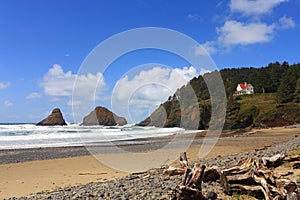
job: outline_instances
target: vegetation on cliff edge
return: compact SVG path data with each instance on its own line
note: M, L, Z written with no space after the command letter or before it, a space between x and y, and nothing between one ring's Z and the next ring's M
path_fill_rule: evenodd
M227 107L225 124L224 129L231 129L244 128L249 126L258 127L270 127L287 125L296 123L300 123L300 63L291 65L286 62L281 63L275 62L265 67L257 68L225 68L220 71L223 80L227 98ZM187 116L191 116L191 120L199 119L198 129L208 129L211 116L211 101L209 92L206 84L204 80L216 72L211 72L192 79L184 86L177 90L175 94L169 97L167 101L161 104L158 109L153 112L150 116L138 125L153 125L163 127L180 127L189 128L189 124L182 124L182 117ZM244 82L251 83L254 87L255 91L254 95L233 96L237 84ZM191 86L197 98L198 105L184 105L180 104L182 98L186 99L190 98L190 94L189 89ZM198 106L199 112L199 118L195 117L195 106ZM160 117L163 112L165 117Z

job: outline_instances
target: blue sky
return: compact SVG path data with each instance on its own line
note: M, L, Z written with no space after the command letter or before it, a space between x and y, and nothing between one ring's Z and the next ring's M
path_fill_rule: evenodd
M109 108L113 108L112 101L117 105L122 105L126 101L127 108L131 113L129 117L134 123L142 119L179 87L189 79L202 73L185 60L171 53L157 50L147 49L121 56L116 60L103 72L77 75L84 60L98 44L116 34L132 29L146 27L159 27L175 30L192 38L204 47L211 57L219 70L225 67L260 67L276 61L287 61L291 64L299 62L300 8L300 0L251 0L205 1L193 0L185 1L137 0L125 1L109 0L92 1L66 0L62 1L54 0L0 0L0 122L37 122L46 117L54 107L60 107L67 121L74 122L72 106L85 108L80 101L72 101L74 79L81 80L82 95L94 94L89 85L97 84L97 90L92 101L93 105L103 105ZM159 84L140 85L150 80ZM86 109L81 115L88 114L92 110ZM125 114L115 106L117 114ZM195 49L195 55L201 54L201 50ZM128 92L130 87L137 90ZM111 100L112 95L118 99Z

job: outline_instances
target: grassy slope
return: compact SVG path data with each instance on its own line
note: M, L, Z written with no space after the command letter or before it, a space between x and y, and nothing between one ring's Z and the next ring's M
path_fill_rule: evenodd
M227 130L232 129L238 129L245 128L250 126L263 128L272 127L285 126L297 123L300 123L300 103L293 103L293 102L282 104L278 104L277 99L277 93L267 93L265 94L258 94L237 96L228 99L225 124L223 128ZM185 126L182 126L181 121L182 115L189 117L193 121L195 114L192 109L188 108L182 111L178 102L174 101L167 101L151 115L151 119L147 118L141 125L149 125L150 121L154 126L165 127L176 127L180 126L189 129L189 125ZM198 129L208 129L211 117L211 111L210 100L200 100L199 105L200 119ZM165 111L167 115L166 121L160 118L162 115L161 110ZM194 125L192 129L195 129Z
M238 112L233 116L231 116L234 122L230 122L234 124L232 128L243 128L252 125L256 127L267 127L282 126L291 124L296 123L300 123L300 103L288 103L278 106L276 99L276 93L269 93L267 94L262 94L246 95L235 97L236 102L238 107Z

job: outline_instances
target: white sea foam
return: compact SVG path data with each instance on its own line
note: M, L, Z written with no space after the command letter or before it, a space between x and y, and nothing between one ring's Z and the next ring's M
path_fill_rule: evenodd
M26 124L6 125L0 124L0 149L13 149L30 148L49 147L72 146L81 146L96 142L107 142L143 138L163 136L175 134L183 134L188 132L181 128L167 128L145 127L140 127L132 125L104 127L106 126L81 126L77 124L67 125L69 126L36 126L33 124Z

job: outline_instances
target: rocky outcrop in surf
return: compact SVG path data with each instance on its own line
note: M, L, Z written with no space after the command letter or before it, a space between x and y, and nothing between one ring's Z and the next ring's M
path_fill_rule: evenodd
M50 126L61 125L59 126L67 125L59 108L55 108L49 116L35 125L40 126Z
M123 126L121 125L126 125L127 123L126 119L123 117L118 116L106 108L101 106L99 106L95 108L91 113L84 117L82 125L88 125L86 126L95 125L114 126L117 125Z

